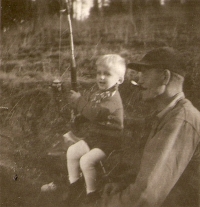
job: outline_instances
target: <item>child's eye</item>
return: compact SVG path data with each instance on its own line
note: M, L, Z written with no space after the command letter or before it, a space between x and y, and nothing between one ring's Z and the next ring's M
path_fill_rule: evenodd
M107 76L108 76L112 75L108 72L105 72L106 77Z

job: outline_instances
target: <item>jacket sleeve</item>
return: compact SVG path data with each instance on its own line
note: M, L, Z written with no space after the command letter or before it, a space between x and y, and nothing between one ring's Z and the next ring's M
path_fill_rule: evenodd
M144 150L139 173L138 174L135 183L131 184L124 190L112 196L105 197L98 203L98 207L157 207L161 205L178 180L188 164L192 157L199 142L199 136L193 127L188 123L181 119L174 118L167 123L159 129L155 135L148 139L146 146Z

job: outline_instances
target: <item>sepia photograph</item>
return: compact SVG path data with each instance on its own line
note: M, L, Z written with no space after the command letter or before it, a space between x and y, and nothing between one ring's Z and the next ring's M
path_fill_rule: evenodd
M0 0L1 10L0 65L0 207L200 207L200 11L200 0Z

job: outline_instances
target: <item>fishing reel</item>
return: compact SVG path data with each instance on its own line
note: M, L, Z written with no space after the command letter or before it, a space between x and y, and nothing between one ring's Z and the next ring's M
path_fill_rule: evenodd
M56 80L53 80L52 85L51 85L54 90L55 91L59 92L62 91L62 81L58 79L54 79Z

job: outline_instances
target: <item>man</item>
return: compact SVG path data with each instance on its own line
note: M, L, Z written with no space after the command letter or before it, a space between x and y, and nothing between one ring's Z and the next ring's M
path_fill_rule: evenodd
M101 201L96 206L101 207L159 207L157 206L181 207L185 206L190 207L198 206L198 165L200 153L200 112L192 105L190 101L185 98L182 90L185 73L185 67L183 59L180 54L171 48L167 47L163 47L151 51L144 56L140 62L129 63L128 68L139 71L139 79L138 83L141 90L142 99L155 107L156 111L150 134L145 145L142 158L139 172L134 183L117 183L107 184L104 190L104 195Z

